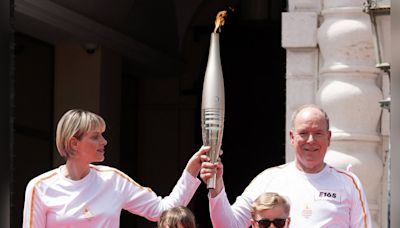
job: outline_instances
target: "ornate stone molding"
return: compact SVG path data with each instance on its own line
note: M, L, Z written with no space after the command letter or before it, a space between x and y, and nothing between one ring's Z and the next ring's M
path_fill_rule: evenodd
M369 17L361 11L362 3L355 7L356 1L338 1L325 1L324 8L321 13L322 17L322 22L318 30L318 42L321 55L318 91L316 95L316 100L329 114L331 119L332 140L330 148L325 159L328 164L345 169L351 166L351 170L356 173L362 182L367 196L372 217L373 227L377 227L381 220L380 210L381 206L381 190L383 171L381 151L382 138L378 130L380 125L381 109L378 102L383 98L382 91L378 83L379 79L379 72L375 67L375 59Z

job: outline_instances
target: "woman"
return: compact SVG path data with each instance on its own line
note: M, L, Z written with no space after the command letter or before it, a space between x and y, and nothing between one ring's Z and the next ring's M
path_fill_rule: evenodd
M98 115L88 111L74 109L65 113L58 123L56 134L56 145L60 155L67 161L64 165L38 176L29 182L26 189L23 217L23 228L46 227L55 227L59 228L66 227L119 227L120 214L122 209L126 209L132 213L142 216L151 221L157 221L163 211L169 208L188 204L200 183L200 180L196 178L199 172L201 163L200 156L206 153L209 148L202 148L190 158L181 177L168 197L163 198L158 196L149 188L142 187L128 176L117 169L100 165L94 165L90 163L103 162L107 141L103 136L106 126L105 121Z

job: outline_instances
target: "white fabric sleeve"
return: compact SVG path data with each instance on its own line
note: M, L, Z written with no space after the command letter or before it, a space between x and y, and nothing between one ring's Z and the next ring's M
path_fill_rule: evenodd
M198 187L201 183L201 181L193 176L185 170L184 170L182 175L176 184L169 196L163 198L157 195L149 188L145 188L139 185L130 178L125 180L127 187L124 188L123 193L125 197L125 202L123 208L133 213L144 217L151 221L157 221L163 211L172 207L179 206L185 206L189 203Z
M209 207L211 220L214 228L238 228L249 227L250 223L251 213L250 215L251 206L251 202L242 196L237 197L235 203L231 206L229 202L224 187L222 190L215 198L211 198L209 194Z
M25 197L23 213L23 228L42 228L46 227L46 210L44 205L41 200L41 194L35 185L36 185L37 181L34 179L28 183L25 193Z
M355 175L352 175L354 182L355 180L353 191L353 203L351 208L350 219L350 227L353 228L357 228L361 227L370 228L372 227L370 214L367 199L360 181Z

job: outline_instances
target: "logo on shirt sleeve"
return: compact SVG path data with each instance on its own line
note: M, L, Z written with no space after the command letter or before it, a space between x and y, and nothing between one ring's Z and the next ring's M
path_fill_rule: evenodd
M337 202L341 202L341 200L340 193L336 191L324 190L320 190L315 192L315 200L328 200Z

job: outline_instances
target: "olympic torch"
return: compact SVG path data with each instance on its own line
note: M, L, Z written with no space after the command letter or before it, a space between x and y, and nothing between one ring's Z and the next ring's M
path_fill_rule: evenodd
M218 159L222 142L224 123L225 105L224 83L220 57L219 39L219 35L216 30L221 27L224 23L224 18L228 12L222 11L217 14L216 25L214 32L211 35L208 59L203 85L201 113L202 139L205 146L211 146L208 155L210 158L210 162L214 163L218 161ZM207 185L207 189L215 189L216 177L215 175L208 180Z

